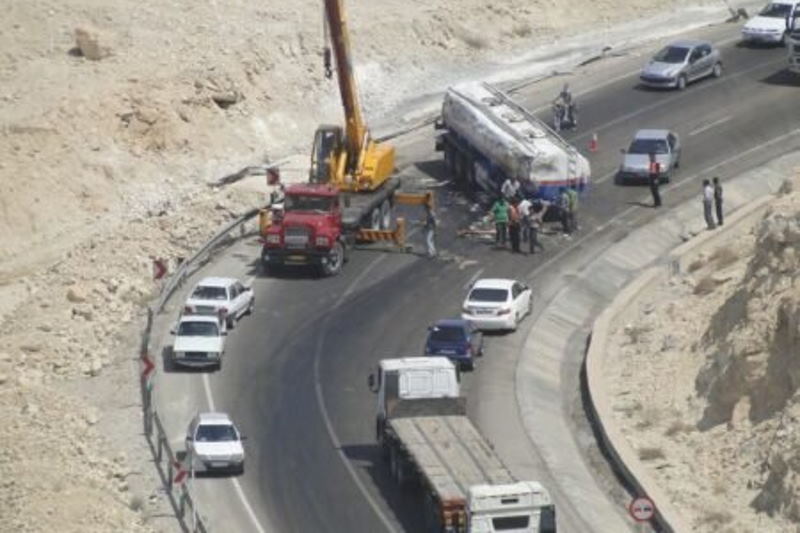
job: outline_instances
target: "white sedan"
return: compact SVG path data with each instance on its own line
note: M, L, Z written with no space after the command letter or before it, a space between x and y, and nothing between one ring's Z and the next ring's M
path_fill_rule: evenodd
M528 286L519 281L507 279L482 279L475 282L471 287L462 307L462 318L471 321L481 330L516 330L518 323L523 317L531 312L532 306L532 291Z
M242 443L244 439L228 415L223 413L210 413L199 413L191 422L187 431L186 442L186 450L190 457L193 469L209 472L214 471L226 471L241 475L244 471L245 452Z
M238 319L252 311L255 302L254 289L245 286L239 281L234 278L214 277L209 277L201 280L193 289L184 306L184 315L214 315L223 320L226 327L232 329Z
M792 13L793 9L798 4L798 0L777 0L769 3L760 11L758 15L750 19L742 28L742 37L744 41L753 43L784 44L786 35L786 18Z

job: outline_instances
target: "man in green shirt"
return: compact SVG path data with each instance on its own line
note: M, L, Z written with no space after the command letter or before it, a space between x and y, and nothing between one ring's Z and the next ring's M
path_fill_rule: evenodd
M491 209L491 214L495 223L496 233L496 244L498 245L505 246L506 240L507 227L509 218L508 204L504 198L501 196L496 200Z

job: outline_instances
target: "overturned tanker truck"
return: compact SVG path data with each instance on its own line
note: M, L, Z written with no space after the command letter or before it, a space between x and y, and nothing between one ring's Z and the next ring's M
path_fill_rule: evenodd
M507 178L519 178L526 196L554 202L564 187L574 187L581 193L587 188L590 177L589 161L547 125L495 87L485 83L471 83L449 88L445 96L440 119L436 122L436 128L444 131L437 137L436 150L443 152L446 166L463 188L488 202L498 195L502 184Z

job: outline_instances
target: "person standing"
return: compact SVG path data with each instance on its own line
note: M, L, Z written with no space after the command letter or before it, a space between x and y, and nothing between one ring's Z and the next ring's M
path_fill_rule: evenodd
M502 196L499 196L492 207L491 214L495 224L496 236L496 245L505 246L506 240L506 233L508 221L508 204Z
M563 234L568 237L571 233L569 207L570 200L566 188L561 188L559 194L558 200L559 216L561 221Z
M435 239L436 235L436 229L438 225L438 221L431 206L426 204L426 218L424 227L426 238L426 242L427 254L429 258L433 258L437 256L437 252Z
M532 204L530 200L525 198L517 205L521 221L521 236L522 242L526 242L529 237L531 222L531 217L532 213L531 210Z
M714 203L716 214L717 222L719 226L723 226L723 189L718 177L713 177L713 187Z
M574 232L578 230L577 218L578 204L578 194L577 190L573 187L568 187L566 192L568 196L568 207L570 232Z
M546 209L542 209L537 213L531 213L529 231L528 235L529 251L530 254L534 254L537 247L544 252L544 246L539 242L538 237L539 229L541 228L542 220Z
M704 216L707 227L708 230L712 230L716 227L713 219L712 210L714 194L714 190L709 179L703 179L703 204Z
M510 202L517 198L519 194L521 185L520 181L516 178L507 178L501 186L501 192L506 201Z
M652 152L649 154L648 179L650 188L653 199L653 205L655 209L662 205L659 188L660 184L660 163L656 161L656 154Z
M516 201L512 201L509 207L509 224L508 228L511 247L513 253L520 253L520 233L521 225L520 216Z

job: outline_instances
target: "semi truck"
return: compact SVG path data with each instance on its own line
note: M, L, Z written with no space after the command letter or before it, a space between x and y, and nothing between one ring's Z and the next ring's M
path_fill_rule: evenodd
M378 395L377 440L394 480L400 485L413 484L422 490L425 530L432 533L489 533L497 531L512 531L520 533L552 533L556 531L555 508L547 490L538 482L517 480L499 458L492 447L466 416L464 398L459 396L459 372L449 359L442 357L410 357L399 359L385 359L380 362L376 373L370 375L369 386Z
M357 241L391 241L402 246L405 234L404 225L400 219L393 228L392 208L396 204L421 205L426 204L433 208L433 194L398 193L402 181L394 174L394 146L373 140L363 118L353 70L348 33L342 0L324 0L325 28L329 38L324 55L326 77L333 76L332 59L333 55L346 126L320 125L316 131L312 148L308 183L292 185L286 188L283 210L263 210L259 219L262 239L262 263L268 272L278 265L315 265L325 275L338 275L347 257L347 251Z
M788 70L796 75L800 74L800 4L795 3L786 19L786 47L788 55Z
M506 94L488 83L469 83L449 88L445 94L440 118L436 121L435 128L442 131L436 138L436 150L443 152L445 164L456 180L467 190L485 194L491 197L498 195L502 183L509 178L518 178L527 196L554 202L563 188L570 187L582 191L588 186L590 177L590 162L544 122L528 111Z

